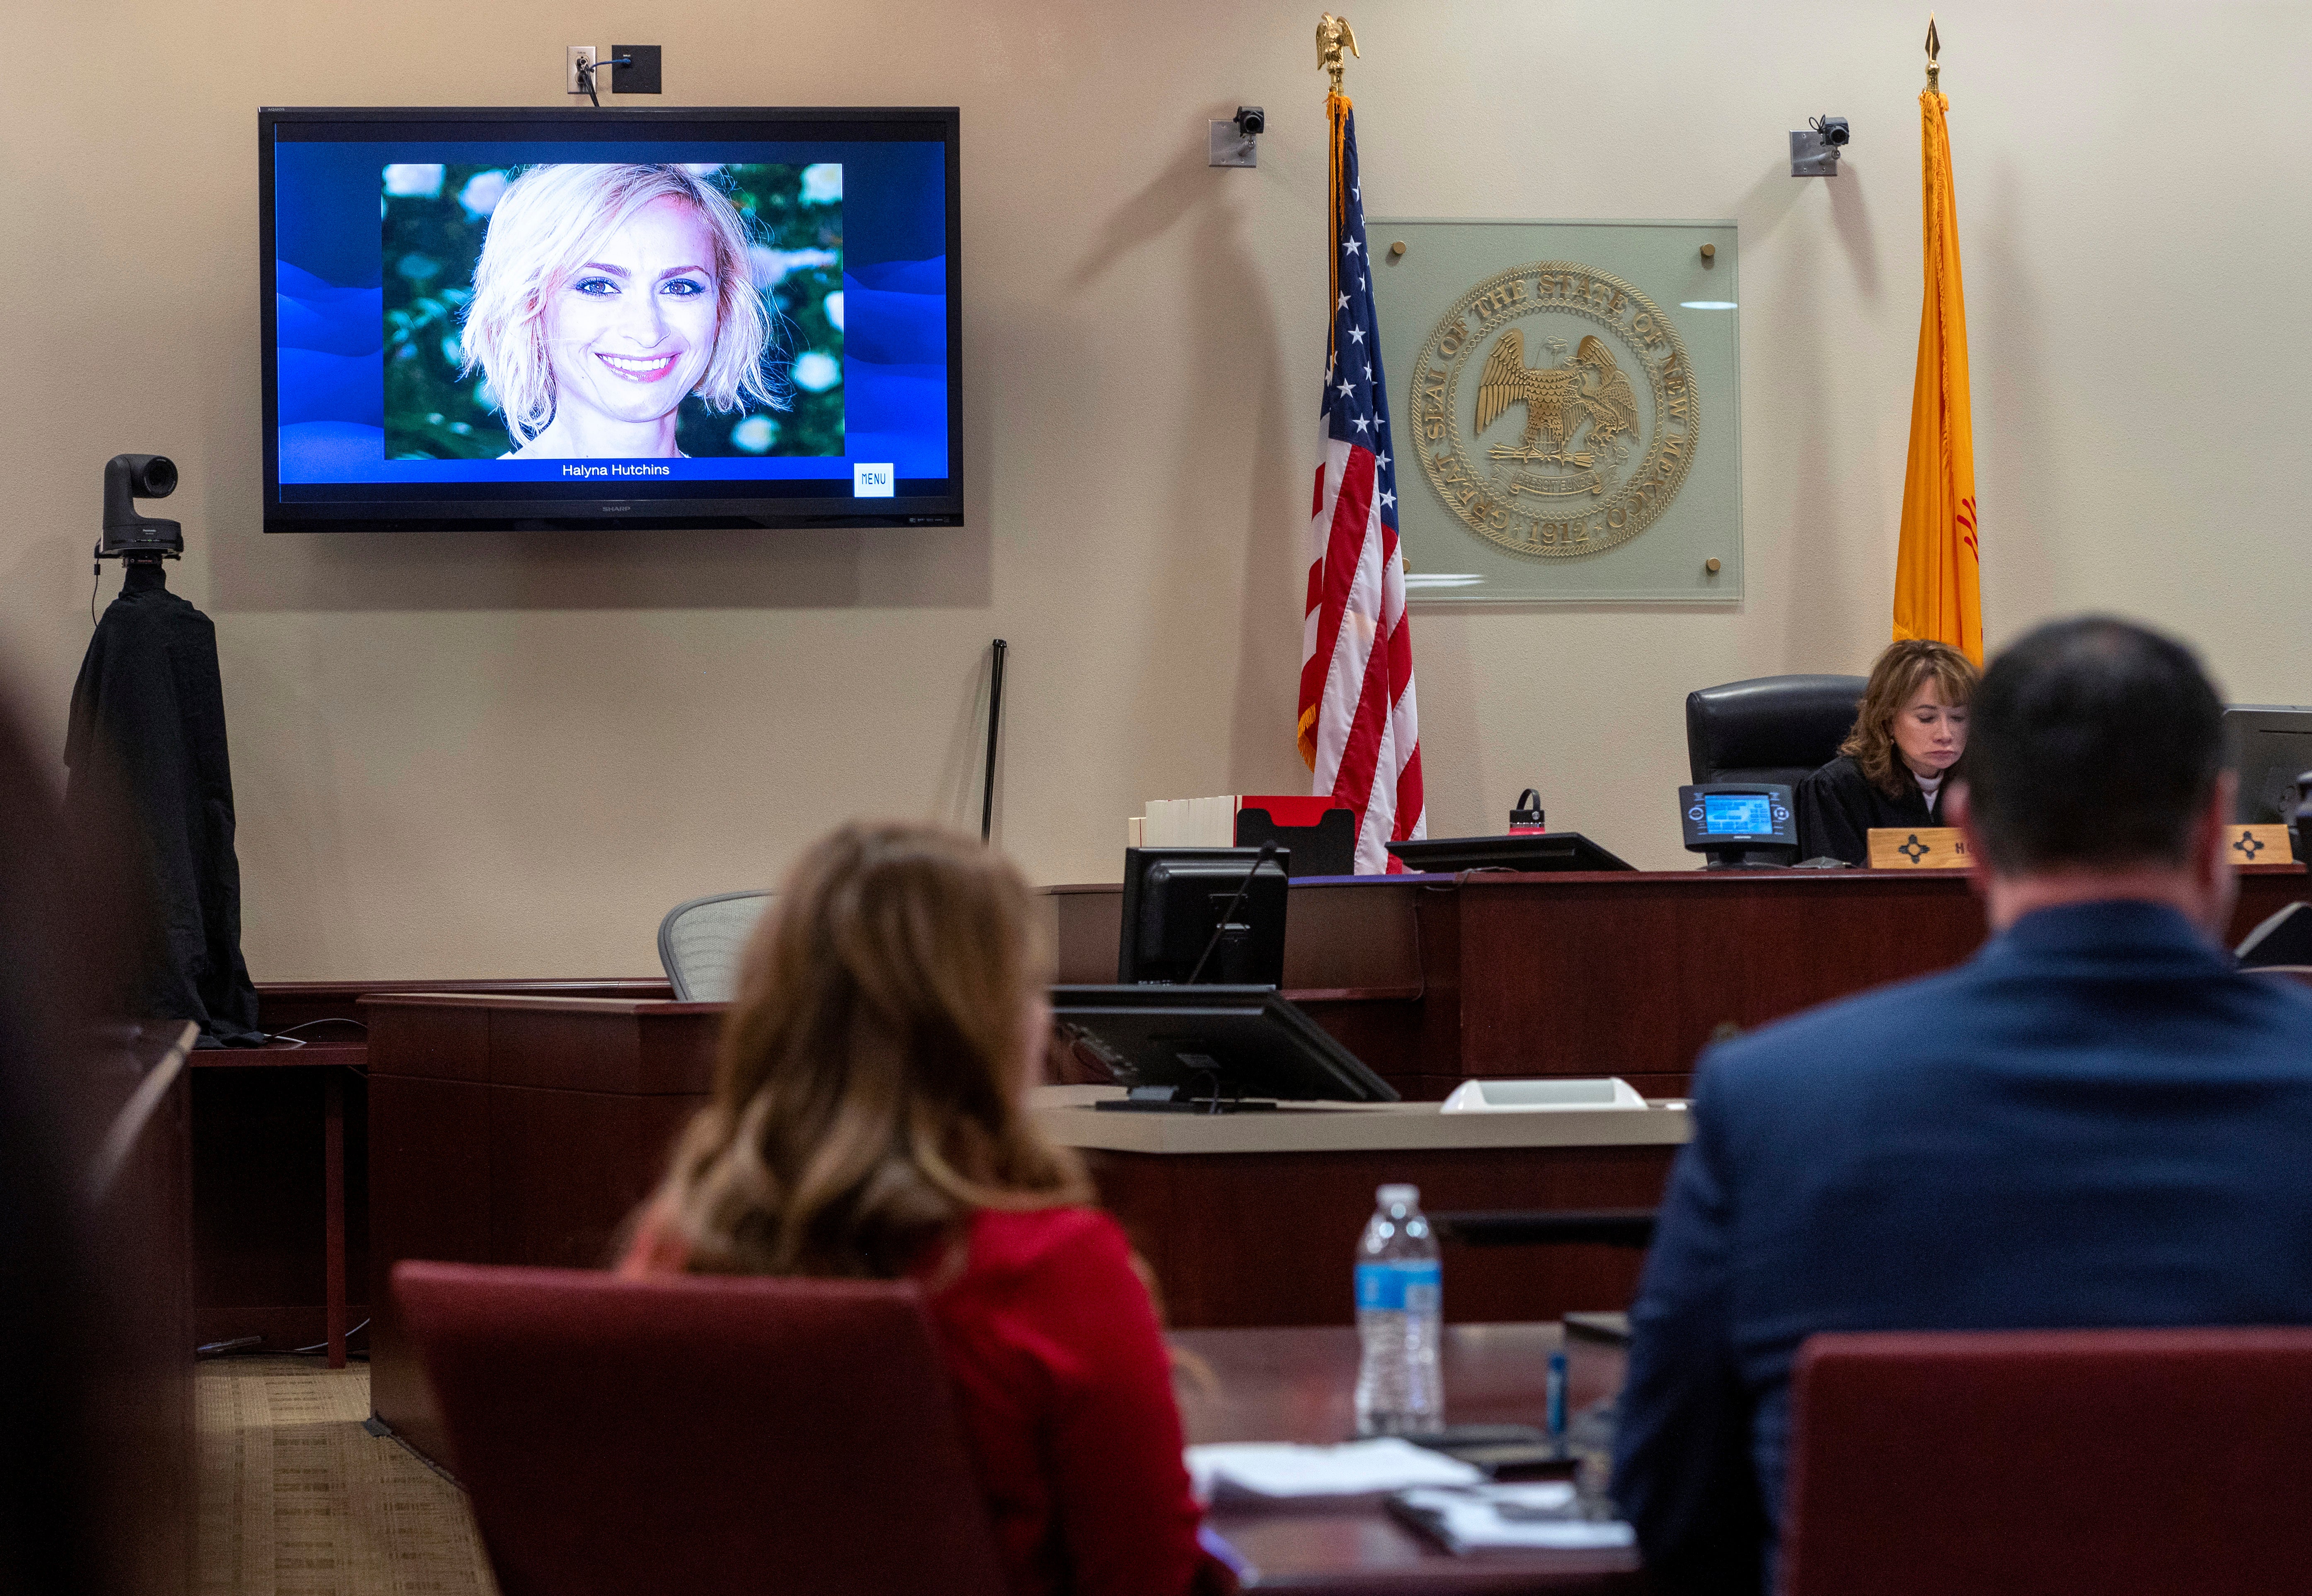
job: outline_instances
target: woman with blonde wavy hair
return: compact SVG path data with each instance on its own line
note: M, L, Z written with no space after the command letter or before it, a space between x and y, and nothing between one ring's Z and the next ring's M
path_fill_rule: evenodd
M784 408L784 385L771 366L776 316L753 282L747 222L715 185L682 165L557 162L530 167L507 188L493 211L464 316L461 376L480 370L513 442L512 459L677 457L678 408L694 392L714 412L738 411L753 403Z
M1868 864L1868 831L1876 828L1922 829L1946 825L1944 799L1961 770L1966 739L1968 707L1980 674L1969 657L1949 645L1927 639L1905 639L1888 646L1873 666L1852 729L1837 757L1804 778L1796 794L1801 855L1836 858L1852 865Z
M848 825L811 847L794 867L744 955L740 988L721 1041L712 1100L679 1138L667 1176L642 1210L622 1271L908 1278L920 1284L959 1407L1014 1593L1159 1596L1229 1589L1233 1582L1200 1545L1164 1348L1153 1309L1117 1224L1096 1208L1079 1162L1041 1135L1026 1109L1049 1035L1049 951L1038 934L1029 887L1007 860L975 841L928 827Z

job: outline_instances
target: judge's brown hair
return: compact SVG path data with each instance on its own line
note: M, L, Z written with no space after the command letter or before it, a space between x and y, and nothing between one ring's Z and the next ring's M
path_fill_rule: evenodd
M1956 707L1970 703L1980 677L1976 668L1965 653L1947 644L1925 639L1906 639L1895 643L1883 652L1871 671L1852 729L1838 751L1852 759L1866 780L1890 797L1900 797L1910 776L1903 767L1893 737L1894 718L1927 681L1936 682L1945 706Z
M1081 1163L1038 1132L1023 1106L1038 995L1049 978L1051 954L1032 917L1030 889L1007 859L974 840L922 825L853 825L815 844L793 868L743 957L740 990L722 1034L712 1100L687 1128L645 1220L693 1272L893 1278L931 1260L977 1208L1029 1209L1091 1201Z

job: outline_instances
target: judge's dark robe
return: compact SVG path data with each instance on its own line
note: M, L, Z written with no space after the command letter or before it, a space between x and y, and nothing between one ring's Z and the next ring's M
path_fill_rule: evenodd
M258 1045L258 1001L241 949L240 881L223 705L214 624L192 604L167 591L160 567L134 566L95 630L73 694L66 759L70 770L66 810L87 825L108 798L131 811L138 823L120 842L136 851L162 926L162 943L146 957L140 1007L144 1017L194 1021L201 1026L200 1047Z
M1868 830L1878 828L1919 829L1945 826L1940 796L1949 791L1958 767L1946 773L1933 809L1905 768L1901 797L1891 797L1863 776L1852 758L1842 755L1804 777L1796 793L1800 858L1830 856L1857 866L1868 864Z

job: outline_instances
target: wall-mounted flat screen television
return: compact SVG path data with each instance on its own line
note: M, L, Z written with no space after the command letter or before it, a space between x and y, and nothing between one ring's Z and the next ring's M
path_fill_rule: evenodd
M266 531L960 524L958 117L956 110L582 110L268 109L259 114Z

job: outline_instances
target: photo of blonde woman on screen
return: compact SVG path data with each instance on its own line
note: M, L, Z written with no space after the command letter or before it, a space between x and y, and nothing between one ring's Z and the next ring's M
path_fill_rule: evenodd
M749 222L716 186L682 165L566 163L533 166L513 180L491 208L460 335L461 378L478 372L514 445L503 459L679 458L678 410L693 395L714 414L788 408L775 313L757 285Z

